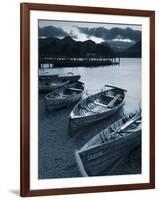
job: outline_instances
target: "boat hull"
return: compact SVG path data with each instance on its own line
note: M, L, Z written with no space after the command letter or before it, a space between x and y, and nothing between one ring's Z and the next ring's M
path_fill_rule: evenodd
M48 109L55 110L57 109L66 107L76 102L82 97L83 93L83 92L79 94L78 94L72 98L73 97L70 97L66 99L46 100L45 98L45 105L46 105Z
M79 75L60 75L56 74L54 75L41 75L39 76L39 80L42 80L40 81L45 80L57 80L55 79L62 80L68 80L70 82L75 82L79 80L81 76Z
M108 117L116 112L124 105L125 101L125 95L127 91L123 89L115 87L116 86L108 86L107 84L108 90L104 90L88 97L84 99L76 105L70 114L69 121L69 130L70 136L74 134L78 128L86 126L90 124Z
M74 135L75 131L81 127L87 126L94 122L101 120L108 117L112 115L116 112L124 105L124 100L123 102L114 108L109 110L109 111L97 114L84 117L82 117L72 118L70 115L69 122L69 126L70 134L73 135Z
M133 133L123 137L121 137L111 142L106 143L98 147L90 149L86 151L82 152L80 152L80 150L75 152L75 158L82 176L95 176L99 175L104 171L106 175L109 174L114 165L123 157L133 150L135 148L141 145L141 130L137 132Z
M60 79L69 80L71 82L75 82L79 80L81 76L79 75L73 75L71 76L59 76Z
M43 83L39 82L39 92L44 93L46 93L52 91L56 89L61 88L69 83L69 81L64 81L66 82L62 82L57 84L48 84L48 85L42 82Z
M74 103L78 101L82 96L84 92L84 88L85 86L83 82L77 81L79 82L69 84L60 89L58 89L50 93L45 96L45 105L47 108L48 109L54 110L65 107L69 106ZM75 91L75 93L73 94L65 94L65 98L64 96L62 96L59 98L59 94L58 97L58 98L55 97L55 93L56 95L61 93L62 93L61 95L66 91L68 90L71 89Z

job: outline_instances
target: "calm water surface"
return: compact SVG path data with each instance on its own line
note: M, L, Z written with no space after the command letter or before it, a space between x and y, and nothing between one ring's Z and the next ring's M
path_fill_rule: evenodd
M80 80L85 83L85 90L86 88L88 94L93 94L100 91L103 87L105 84L112 85L123 88L127 90L126 101L125 109L128 111L134 110L136 106L140 104L141 98L141 59L137 58L124 58L122 59L121 60L120 65L109 66L89 67L77 67L63 68L45 69L40 71L40 73L53 74L61 74L65 73L72 72L76 75L77 74L81 75L81 79Z

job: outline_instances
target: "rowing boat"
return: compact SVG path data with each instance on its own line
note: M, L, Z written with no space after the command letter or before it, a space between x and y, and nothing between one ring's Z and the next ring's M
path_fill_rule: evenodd
M79 75L75 75L71 72L69 72L65 74L40 74L39 76L39 80L41 81L45 81L43 80L47 81L56 80L54 79L63 80L68 80L70 82L75 82L79 80L81 76Z
M60 74L57 76L61 79L69 80L70 82L74 82L78 81L81 77L80 75L75 75L71 72L66 73L68 74Z
M132 150L141 145L141 109L140 111L128 114L124 116L119 120L114 123L99 133L83 146L80 150L76 150L75 152L75 156L78 167L82 176L95 176L99 175L104 172L105 175L110 173L113 168L118 166L118 164L122 158L129 154Z
M43 80L39 80L39 92L49 92L55 90L55 89L60 88L68 84L69 82L69 80L65 80L55 79L45 80L45 79Z
M77 101L81 98L84 91L84 83L77 81L79 82L68 84L70 85L65 86L62 88L56 90L50 93L45 96L45 104L48 109L56 109L65 107L70 105Z
M94 122L105 118L113 114L117 111L122 107L124 103L125 95L127 91L123 89L113 86L105 85L106 89L105 90L90 96L84 99L77 104L72 111L70 115L69 120L70 134L73 134L75 130L79 128L80 127L88 125Z

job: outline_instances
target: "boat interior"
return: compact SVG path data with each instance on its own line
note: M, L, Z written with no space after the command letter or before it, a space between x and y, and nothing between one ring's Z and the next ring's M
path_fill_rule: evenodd
M80 93L84 90L84 88L82 84L76 83L78 84L73 85L75 84L70 85L70 87L68 86L64 88L62 88L48 94L47 97L50 98L55 98L59 99L60 98L64 98L68 96L72 96L76 95Z
M131 133L141 131L141 113L140 115L137 111L136 113L131 113L127 115L126 115L121 119L117 121L107 128L102 131L88 142L88 143L85 144L81 150L86 150L89 148L91 148L102 144L118 138L121 137L122 137Z
M116 88L109 90L98 93L89 97L88 97L79 103L77 107L75 108L74 113L77 116L89 116L89 115L101 113L110 110L120 104L123 100L125 96L125 94L123 90L121 89Z

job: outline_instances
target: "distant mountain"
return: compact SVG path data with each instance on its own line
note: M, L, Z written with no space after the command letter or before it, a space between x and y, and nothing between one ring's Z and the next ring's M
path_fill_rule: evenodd
M66 44L67 43L68 44L76 42L69 36L64 37L66 38L61 39L62 42Z
M138 42L134 44L134 43L118 41L106 42L100 44L96 44L95 42L91 40L87 40L82 42L73 40L70 36L66 36L66 37L62 39L56 38L50 37L52 38L39 38L39 54L45 56L45 55L58 56L65 56L72 57L70 56L81 57L85 57L104 56L109 57L113 56L120 57L141 57L141 41Z
M97 44L94 41L90 40L84 41L82 42L73 40L70 36L66 36L66 37L62 39L54 38L39 38L39 54L45 56L45 55L60 56L81 56L85 57L102 56L112 56L114 55L114 51L113 50L109 45Z
M126 51L122 53L121 56L122 57L131 57L140 58L141 56L141 41L137 42L136 44L129 48L125 50Z
M134 45L136 43L134 42L127 42L123 41L125 42L121 41L109 41L101 43L104 45L108 45L109 43L109 45L113 50L115 52L123 52L127 49Z

